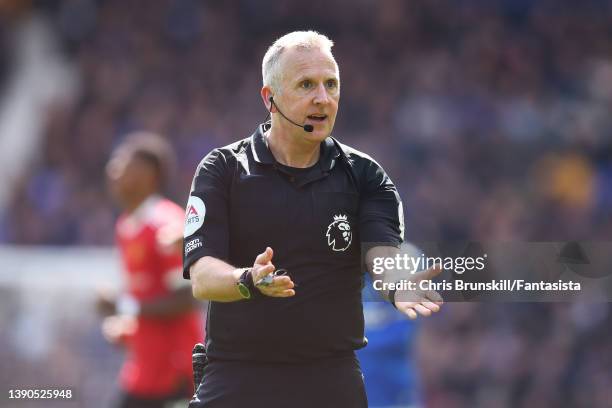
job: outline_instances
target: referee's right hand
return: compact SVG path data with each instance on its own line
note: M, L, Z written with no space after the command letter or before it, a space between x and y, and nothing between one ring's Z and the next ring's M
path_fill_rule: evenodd
M272 284L265 286L260 285L256 286L260 292L267 296L274 297L290 297L295 295L294 284L290 277L286 275L274 277ZM273 252L272 248L267 247L265 251L257 256L254 263L251 271L253 282L258 282L259 280L272 273L276 270L275 266L272 263Z

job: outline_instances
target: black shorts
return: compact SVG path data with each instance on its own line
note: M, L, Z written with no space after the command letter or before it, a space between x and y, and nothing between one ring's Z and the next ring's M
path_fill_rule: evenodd
M357 358L353 355L346 357L322 360L313 362L290 364L211 360L204 370L204 376L195 396L189 404L189 408L237 408L241 407L258 408L367 408L367 400L362 373Z

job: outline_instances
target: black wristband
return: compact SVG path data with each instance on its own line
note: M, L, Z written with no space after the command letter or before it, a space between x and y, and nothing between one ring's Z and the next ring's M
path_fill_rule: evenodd
M248 276L247 281L247 285L252 294L252 298L256 298L264 296L263 295L254 283L253 279L252 270L250 267L246 272Z
M395 299L396 289L391 289L393 290L389 290L388 294L388 298L392 306L397 309L397 307L395 304Z

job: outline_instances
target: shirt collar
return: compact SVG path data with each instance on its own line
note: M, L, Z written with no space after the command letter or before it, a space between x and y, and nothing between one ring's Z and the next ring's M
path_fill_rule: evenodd
M256 130L253 134L251 138L251 148L254 160L258 163L263 164L274 164L276 161L271 152L267 144L267 141L264 134L271 126L270 122L266 122L266 123L259 125Z
M140 221L147 219L150 215L150 214L153 209L161 199L161 196L158 194L152 194L146 198L138 207L129 214L130 218Z
M258 126L258 127L251 137L251 149L254 160L258 163L272 165L276 163L276 161L268 146L264 133L270 128L271 124L268 122ZM319 163L322 170L329 171L333 168L337 160L340 156L340 152L334 141L331 137L327 137L321 144L321 154L319 159Z

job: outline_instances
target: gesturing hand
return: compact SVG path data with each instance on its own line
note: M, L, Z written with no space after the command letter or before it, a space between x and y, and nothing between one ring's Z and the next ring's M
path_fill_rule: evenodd
M412 291L398 291L395 295L395 305L398 310L405 314L411 319L416 319L418 315L425 316L429 316L434 312L440 311L440 307L443 303L441 295L437 292L433 290L424 291L422 290L416 290ZM425 271L414 275L409 280L415 282L417 289L419 286L419 282L423 280L430 280L442 272L441 266L435 266Z
M257 256L253 265L251 272L253 280L258 290L266 296L275 297L290 297L295 295L294 284L290 277L286 275L274 277L271 284L265 286L256 284L263 278L271 274L275 271L275 267L272 263L273 252L272 248L267 247L265 251Z

